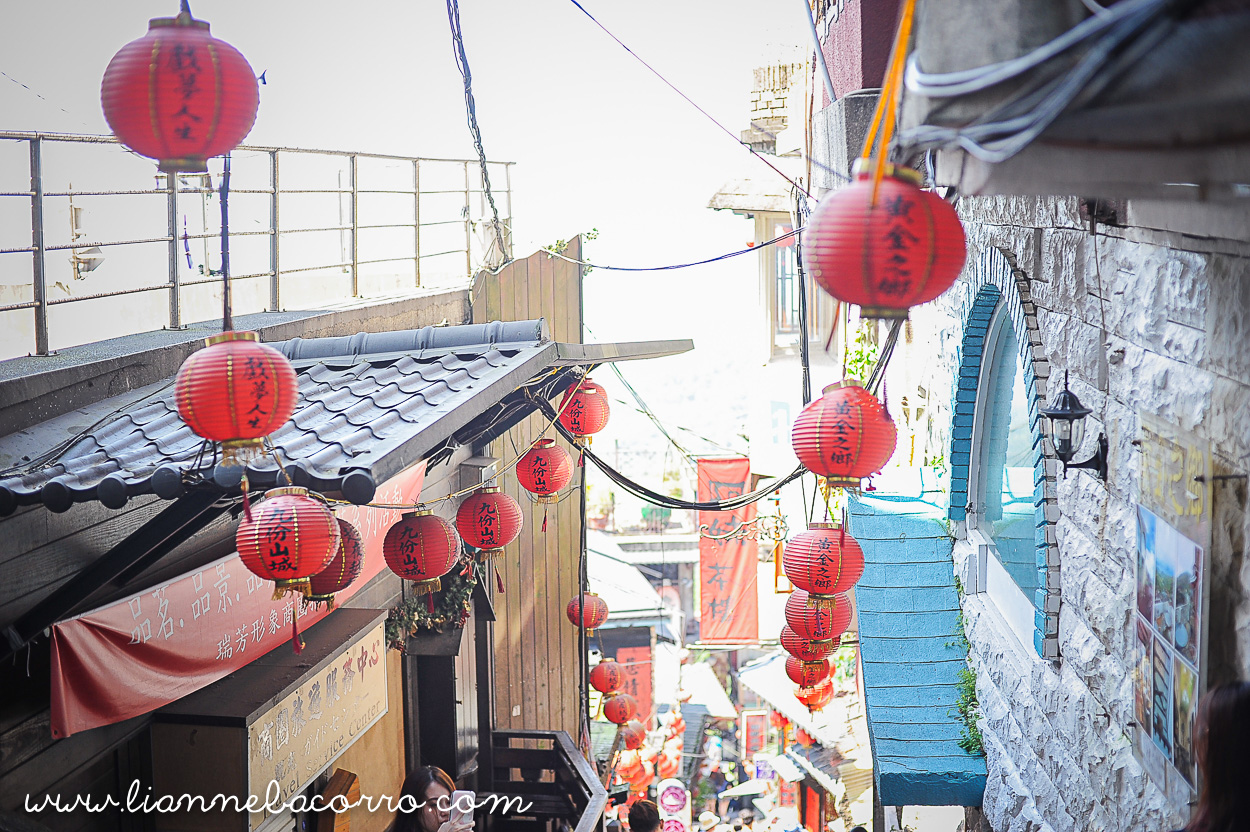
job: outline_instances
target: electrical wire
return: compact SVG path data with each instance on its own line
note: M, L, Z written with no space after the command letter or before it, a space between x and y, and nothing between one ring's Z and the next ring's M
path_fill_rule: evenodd
M1023 90L969 124L958 127L922 125L900 134L900 144L917 147L957 147L984 161L994 163L1005 161L1021 151L1071 106L1093 99L1124 71L1155 47L1177 23L1175 12L1180 5L1174 0L1127 0L1102 15L1087 19L1064 35L1020 60L1019 65L1009 61L961 73L927 76L920 72L911 86L913 91L933 97L952 97L982 90L1037 66L1092 35L1102 33L1085 54L1066 71L1053 77L1036 79Z
M588 261L575 259L549 249L545 250L548 255L574 264L591 267L602 270L630 272L645 272L673 270L708 264L753 252L757 252L763 248L795 236L801 233L804 229L798 228L779 236L744 249L702 260L678 264L652 267L626 267L601 265Z
M495 233L496 243L505 263L512 260L511 252L506 244L496 203L491 188L487 165L487 161L476 116L475 101L472 89L471 74L464 45L457 0L447 0L447 8L457 67L462 77L464 85L468 125L479 160L484 193L492 212L492 227Z
M600 22L577 0L570 0L575 6L606 34L653 74L722 131L733 139L735 143L744 148L794 187L807 194L808 192L755 149L745 143L736 135L718 121L709 113L636 53Z

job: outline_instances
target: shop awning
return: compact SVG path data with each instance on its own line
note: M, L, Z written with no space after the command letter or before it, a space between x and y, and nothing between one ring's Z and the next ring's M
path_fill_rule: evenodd
M771 785L771 781L766 780L752 779L731 788L725 790L718 793L718 798L725 798L740 797L760 795L766 793Z
M878 491L850 499L850 531L863 547L867 566L855 590L867 712L879 799L883 805L981 805L987 774L985 758L967 753L958 744L963 726L954 718L958 676L966 661L966 649L955 645L960 609L953 576L952 543L940 521L945 515L944 507L925 501L919 486L909 496Z
M689 694L689 703L703 705L711 718L736 719L738 715L736 708L721 685L711 666L705 663L697 663L683 666L681 673L681 696Z
M788 753L769 758L769 762L773 769L781 779L787 782L797 782L803 780L807 776L803 770L795 760L790 757Z
M781 651L754 661L740 669L738 673L739 682L754 692L773 709L807 732L823 745L832 748L847 734L845 709L837 698L822 710L813 714L794 697L796 687L785 673L785 653Z

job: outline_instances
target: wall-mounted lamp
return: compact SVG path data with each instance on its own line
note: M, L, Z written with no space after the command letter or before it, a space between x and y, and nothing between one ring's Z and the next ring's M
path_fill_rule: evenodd
M1068 374L1065 370L1065 385L1052 406L1040 408L1040 413L1047 421L1046 432L1050 435L1057 457L1064 463L1064 477L1069 468L1093 470L1105 483L1108 475L1108 441L1104 433L1100 433L1095 454L1084 462L1072 463L1071 459L1080 447L1084 436L1085 419L1092 411L1082 405L1077 397L1068 387Z

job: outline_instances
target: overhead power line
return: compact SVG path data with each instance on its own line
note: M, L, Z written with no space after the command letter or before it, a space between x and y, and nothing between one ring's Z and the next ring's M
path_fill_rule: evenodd
M497 207L491 188L486 157L476 116L475 101L471 84L471 74L464 47L457 0L447 0L447 7L453 42L455 59L464 84L468 125L479 160L484 192L492 213L492 226L499 252L505 263L512 259L510 250L506 243L502 225Z
M606 34L666 85L726 134L736 143L747 150L795 188L806 194L806 190L754 148L741 141L740 137L732 132L640 56L601 23L577 0L570 0L573 4Z
M571 263L603 270L634 272L643 272L673 270L708 264L757 251L763 248L793 237L801 233L804 229L798 228L779 236L744 249L698 261L654 267L627 267L603 265L584 260L574 259L555 251L547 250L549 255L565 261Z

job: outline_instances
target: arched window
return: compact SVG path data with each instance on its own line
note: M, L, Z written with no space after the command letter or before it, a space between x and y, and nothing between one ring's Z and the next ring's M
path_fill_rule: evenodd
M972 440L967 523L969 535L986 548L985 575L986 590L1024 644L1033 644L1035 593L1044 586L1037 566L1036 449L1040 438L1031 421L1024 369L1024 355L1010 318L1000 302L988 328L979 381Z

